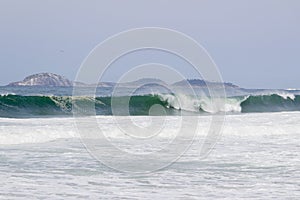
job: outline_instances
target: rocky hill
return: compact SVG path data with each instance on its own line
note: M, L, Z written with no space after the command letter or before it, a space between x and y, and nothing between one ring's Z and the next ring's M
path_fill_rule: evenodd
M31 75L27 77L22 81L14 82L7 85L9 86L71 86L73 85L72 81L71 81L64 77L56 74L50 73L41 73L37 74Z

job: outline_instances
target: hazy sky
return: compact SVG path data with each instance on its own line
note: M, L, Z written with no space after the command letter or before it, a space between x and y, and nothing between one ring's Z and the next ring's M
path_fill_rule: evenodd
M224 80L248 88L300 88L300 19L300 0L209 0L205 1L197 0L94 0L0 0L0 66L1 70L0 86L9 82L23 79L27 75L40 72L51 72L61 74L73 80L82 61L97 44L112 35L131 28L155 26L174 29L189 35L205 47L219 67ZM113 71L110 78L114 79ZM142 62L140 55L138 61Z

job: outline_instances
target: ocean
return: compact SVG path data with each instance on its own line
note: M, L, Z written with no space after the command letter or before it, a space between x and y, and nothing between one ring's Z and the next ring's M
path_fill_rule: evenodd
M143 88L129 97L129 117L121 111L114 115L111 102L112 88L98 88L94 97L81 95L74 99L82 105L94 104L95 116L73 116L74 100L72 96L73 89L68 87L0 87L0 177L1 181L0 199L296 199L300 199L300 90L264 90L228 89L224 107L218 111L211 103L210 98L204 95L194 98L189 94L176 95L158 88ZM226 111L220 134L216 139L215 144L208 155L201 157L201 151L213 118ZM78 123L93 120L104 133L91 142L98 145L101 151L93 153L80 133ZM146 132L148 125L158 129L163 122L163 130L160 134L149 137L142 132L134 133L134 140L121 129L128 127L130 121ZM176 135L183 115L187 120L187 130L193 129L191 123L195 118L199 123L195 129L180 136ZM119 93L114 100L118 105L122 105L123 99L128 100L125 87L123 93ZM165 109L164 116L156 112L149 116L149 111L155 104ZM92 133L94 128L86 124L86 133ZM165 145L169 145L171 151L162 151ZM140 173L139 169L153 169ZM157 156L148 157L153 151ZM117 110L122 110L123 106L116 106ZM205 94L198 88L198 93ZM181 148L183 144L188 148Z

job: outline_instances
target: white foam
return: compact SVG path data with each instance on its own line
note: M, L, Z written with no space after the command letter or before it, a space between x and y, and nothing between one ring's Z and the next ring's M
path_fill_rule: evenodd
M199 100L198 99L194 99L186 95L182 94L177 94L176 96L169 94L159 94L159 98L160 97L162 101L167 101L170 107L172 107L179 110L181 109L187 111L195 112L199 112L200 104Z
M13 95L17 95L15 93L7 92L8 93L4 93L0 94L0 96L4 96Z
M299 124L300 112L289 112L285 113L264 113L231 115L227 117L227 122L223 130L223 135L217 143L214 150L203 160L199 158L200 143L195 143L180 157L169 166L153 173L141 174L119 173L114 170L116 166L106 166L87 152L83 145L76 140L63 140L42 144L38 144L11 146L5 146L1 145L0 158L1 199L63 199L117 199L121 197L137 199L187 199L191 198L200 199L242 199L256 197L266 199L292 199L299 195L299 137L300 129ZM24 137L28 137L28 141L38 141L39 133L44 129L43 137L49 138L52 133L55 137L73 137L63 132L68 130L73 131L72 118L46 119L0 119L0 136L5 133L7 138L0 137L1 143L13 134L17 134L14 140L25 141ZM128 158L125 154L124 157L108 157L116 161L118 167L129 165L136 170L141 167L133 162L125 162ZM112 126L112 117L108 116L97 117L99 124L109 130ZM147 165L164 162L166 156L158 154L157 158L143 164ZM201 116L201 122L204 121L203 127L209 127L209 116ZM138 121L143 121L145 117L133 116ZM152 149L152 146L146 146L136 150ZM132 147L123 145L129 152ZM176 118L169 117L170 122L174 122ZM165 155L172 155L173 151ZM46 140L39 138L40 142Z
M191 96L186 95L182 94L176 94L176 96L169 94L158 94L162 101L167 101L170 107L177 109L194 112L198 112L202 110L209 113L228 112L241 112L242 109L240 105L241 103L242 102L248 98L248 96L240 100L238 99L233 98L221 99L215 99L213 100L205 96L194 98Z
M63 138L70 138L79 137L72 122L72 118L63 118L41 119L12 119L0 118L0 144L12 144L35 143L41 143Z
M293 100L295 99L295 95L290 93L277 93L277 95L278 95L285 99L286 101L289 97L292 101Z
M66 138L78 138L80 137L75 126L73 118L58 118L36 119L14 119L0 118L0 144L5 144L42 143L49 141ZM243 136L248 135L283 134L289 132L300 133L300 129L298 123L300 120L300 112L288 112L284 113L256 113L248 114L228 115L226 124L222 132L226 135L238 135ZM116 117L120 124L124 124L126 125L133 117L135 122L142 122L147 121L150 116L122 116L117 117L109 116L97 116L98 125L102 128L106 137L113 138L128 139L128 137L120 130L118 125L114 123ZM180 116L169 116L165 117L161 116L151 116L155 120L151 119L155 126L161 125L161 121L165 121L163 129L164 129L157 137L171 139L177 134L177 130L180 128L181 118ZM188 119L188 123L194 123L193 119L196 118L200 120L198 135L206 135L211 122L212 116L195 116ZM194 134L193 132L189 133L188 130L186 134Z

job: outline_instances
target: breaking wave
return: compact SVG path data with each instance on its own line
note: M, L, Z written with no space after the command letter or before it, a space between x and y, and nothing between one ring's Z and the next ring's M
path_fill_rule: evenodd
M300 95L284 94L276 94L253 95L233 97L229 97L225 99L225 104L217 109L216 107L211 99L207 97L203 97L193 98L187 95L160 94L139 96L123 97L114 97L114 109L124 110L124 112L117 112L121 115L126 115L124 104L129 98L129 115L149 115L149 111L153 105L159 105L164 107L167 115L181 115L183 112L197 114L205 114L222 112L237 113L262 112L300 111ZM72 115L73 113L72 102L80 103L80 105L95 105L95 110L97 115L112 115L112 109L111 107L112 97L86 97L54 96L24 96L8 94L8 95L0 95L0 117L17 118L57 116Z

